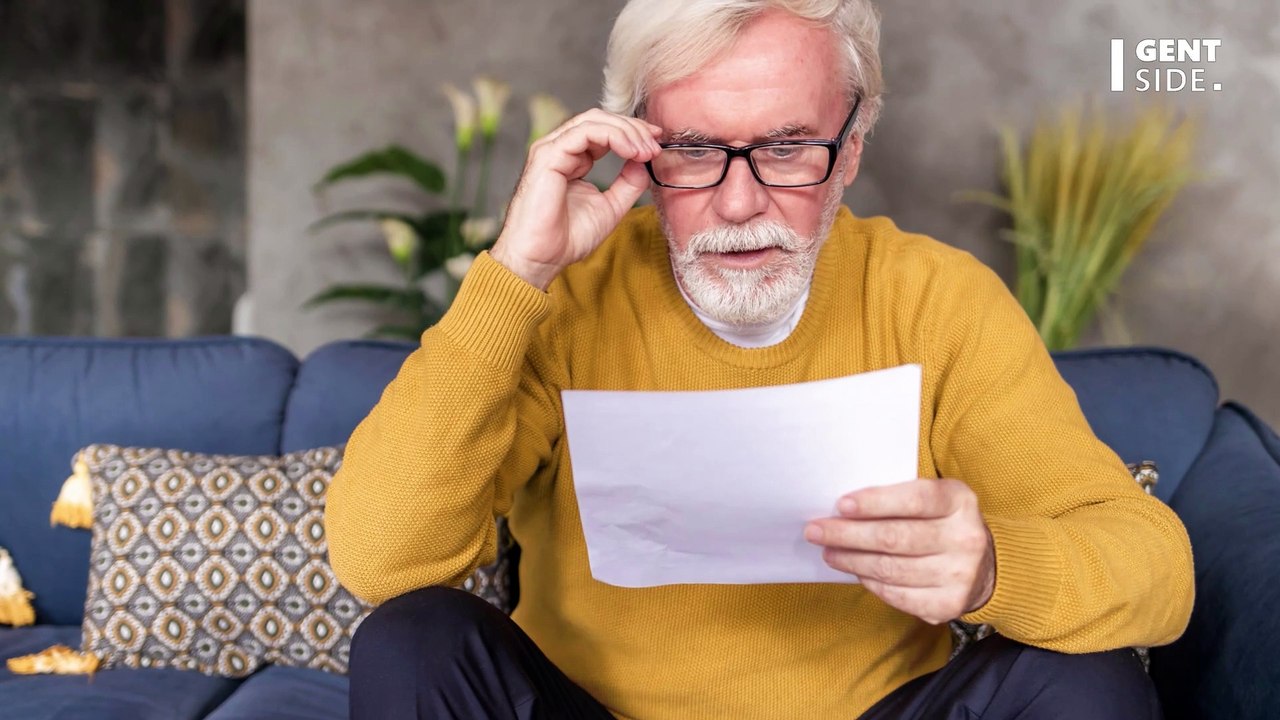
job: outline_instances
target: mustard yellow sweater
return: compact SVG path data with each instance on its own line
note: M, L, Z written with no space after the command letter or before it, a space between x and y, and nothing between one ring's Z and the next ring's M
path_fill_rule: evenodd
M857 584L683 585L624 590L592 579L566 450L559 394L561 389L701 390L752 387L825 379L908 363L923 364L919 476L961 478L975 490L994 540L998 576L991 601L963 620L989 624L1017 641L1069 652L1169 643L1183 631L1193 600L1191 552L1183 526L1164 504L1143 494L1113 451L1095 437L1029 320L998 277L968 253L899 229L886 218L861 219L843 208L822 251L801 321L786 341L761 349L742 349L722 341L696 319L675 285L658 221L652 208L635 209L592 256L565 271L544 294L483 254L476 260L447 316L428 331L349 442L343 467L330 488L326 520L331 558L337 576L355 593L376 603L425 585L456 584L495 555L494 516L505 514L522 549L520 604L513 617L565 673L622 718L854 718L900 684L941 667L950 647L949 631L893 610Z

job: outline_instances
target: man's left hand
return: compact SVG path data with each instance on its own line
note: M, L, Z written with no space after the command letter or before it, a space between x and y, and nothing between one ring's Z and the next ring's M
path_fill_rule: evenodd
M983 606L992 595L995 579L995 560L991 535L979 510L977 497L965 482L945 479L919 479L904 483L863 489L842 497L837 506L841 516L816 520L805 526L805 538L811 542L824 547L823 558L831 567L857 576L868 590L895 608L933 624L945 623Z

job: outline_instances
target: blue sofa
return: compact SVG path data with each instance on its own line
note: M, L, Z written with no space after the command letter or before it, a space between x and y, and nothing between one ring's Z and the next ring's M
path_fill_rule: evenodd
M48 526L49 510L77 449L89 443L174 447L210 453L273 454L343 442L373 404L413 347L404 343L357 341L326 345L301 362L278 344L259 339L221 337L174 341L47 338L0 338L0 545L9 548L28 588L36 593L37 627L0 629L0 660L60 643L77 646L88 567L89 533ZM1239 403L1219 404L1218 388L1209 371L1191 357L1158 348L1080 350L1055 355L1061 372L1074 389L1096 433L1127 461L1156 460L1161 475L1156 495L1172 505L1188 526L1196 558L1197 596L1191 627L1177 644L1152 651L1152 669L1169 717L1280 718L1280 662L1271 661L1271 649L1280 639L1280 505L1280 438ZM242 681L171 670L107 670L93 677L13 676L0 665L0 720L124 720L208 718L216 720L345 718L346 678L316 671L271 666Z

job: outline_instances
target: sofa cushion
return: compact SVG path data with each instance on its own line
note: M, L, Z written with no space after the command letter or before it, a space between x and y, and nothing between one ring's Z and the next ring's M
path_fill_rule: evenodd
M1106 348L1058 352L1053 355L1060 373L1074 389L1081 407L1095 434L1106 443L1128 464L1151 459L1157 463L1160 477L1154 494L1167 504L1208 438L1219 398L1217 383L1207 368L1194 358L1171 350L1140 348Z
M202 718L232 693L240 681L209 677L198 673L173 670L104 670L92 676L16 676L8 672L3 663L8 658L37 652L57 643L74 647L79 644L80 626L39 626L0 630L0 720L68 720L74 718L92 718L96 720L184 720Z
M91 476L94 511L90 577L81 649L97 656L105 666L184 668L227 677L245 677L267 662L346 672L351 635L370 608L340 586L328 563L323 521L323 503L331 478L341 464L341 448L322 448L275 456L209 455L170 450L91 445L79 453Z
M1280 553L1280 438L1245 407L1232 402L1219 409L1210 439L1170 504L1186 525L1195 558L1196 590L1195 604L1187 631L1171 645L1152 649L1152 675L1170 720L1204 718L1259 719L1280 717L1280 663L1277 659L1277 641L1280 637L1280 585L1277 581Z
M187 448L202 452L275 454L278 450L281 422L297 363L286 349L269 341L243 338L220 338L181 340L114 340L63 338L1 338L0 345L0 487L0 545L8 548L35 598L37 623L79 625L83 610L88 565L89 533L49 527L50 508L71 468L70 461L78 449L93 443Z
M288 405L282 440L282 452L345 443L359 422L368 414L408 356L418 345L405 342L377 341L341 341L322 346L309 355L301 365Z
M306 669L272 666L263 669L244 681L236 691L209 716L207 720L261 720L268 717L272 720L346 720L348 716L348 693L349 683L346 677Z

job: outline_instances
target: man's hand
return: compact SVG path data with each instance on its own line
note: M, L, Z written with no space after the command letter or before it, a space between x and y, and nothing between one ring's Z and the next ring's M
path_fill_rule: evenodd
M616 226L650 184L644 164L662 152L656 140L662 129L642 120L612 114L595 108L572 118L531 145L525 167L507 211L505 224L490 254L494 259L527 281L544 290L564 268L590 254ZM610 151L625 159L625 165L609 189L603 192L583 179L598 160Z
M895 485L867 488L847 495L837 504L841 517L817 519L805 527L806 540L825 547L823 557L830 567L856 575L867 589L893 607L933 624L948 622L987 603L994 589L995 562L991 536L979 511L977 498L965 483L952 479L920 479Z

